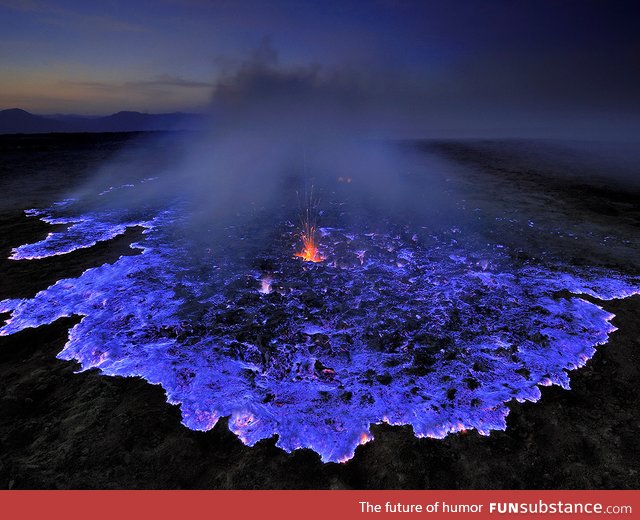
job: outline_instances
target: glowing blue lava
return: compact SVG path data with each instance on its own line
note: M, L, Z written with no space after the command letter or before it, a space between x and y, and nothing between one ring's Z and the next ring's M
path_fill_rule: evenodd
M569 387L568 371L584 365L613 330L612 314L578 296L557 296L559 290L608 300L638 293L638 282L604 270L516 263L503 246L495 245L480 252L448 235L378 234L359 230L323 229L321 241L326 262L310 265L292 257L293 250L275 241L266 252L270 268L252 266L222 251L194 253L194 245L176 241L168 230L183 218L179 209L159 212L146 219L132 218L123 211L105 211L55 218L57 208L29 213L46 221L71 224L66 231L53 233L40 242L15 248L12 259L30 259L62 254L112 238L135 224L145 228L141 255L121 257L117 262L90 269L76 279L63 279L29 299L11 299L0 302L0 311L12 314L0 331L4 336L75 314L84 317L72 330L59 358L79 361L83 370L97 368L108 376L138 376L165 389L169 403L180 405L185 426L199 430L211 430L221 416L230 416L229 427L248 446L277 434L277 445L287 451L310 447L325 461L343 461L353 457L356 446L371 439L370 424L382 422L412 426L417 436L444 437L449 433L474 428L483 435L506 426L507 404L511 399L535 401L540 398L539 384ZM292 230L282 227L283 244L293 244Z

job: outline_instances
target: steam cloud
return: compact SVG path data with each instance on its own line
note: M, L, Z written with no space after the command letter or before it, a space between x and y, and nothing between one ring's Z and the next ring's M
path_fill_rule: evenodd
M107 178L111 184L130 182L131 177L160 177L142 191L123 192L118 203L140 207L178 196L188 201L191 208L191 224L196 230L256 216L257 211L268 210L286 204L297 208L296 192L314 185L321 195L337 188L339 178L348 179L352 187L351 204L387 209L395 208L432 209L446 202L442 191L445 163L414 153L409 147L378 138L390 111L387 103L392 84L379 79L375 83L372 71L349 72L345 69L316 66L283 67L279 62L277 54L267 42L253 52L249 58L224 74L214 88L207 122L199 133L178 137L162 137L150 143L146 140L137 152L128 151L99 171L96 179L103 184ZM415 177L429 185L429 189L416 193ZM92 185L81 190L87 193L96 193L96 186ZM410 183L408 178L419 171Z

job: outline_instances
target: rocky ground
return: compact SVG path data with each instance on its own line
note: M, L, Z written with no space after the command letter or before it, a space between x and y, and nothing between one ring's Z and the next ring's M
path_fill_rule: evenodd
M179 409L166 403L162 389L137 378L110 378L93 371L76 374L74 364L55 359L77 318L61 319L55 324L0 338L0 488L526 488L640 488L640 442L640 419L635 411L640 408L640 296L601 304L614 315L617 329L584 368L571 373L571 391L546 386L538 403L512 404L507 429L483 437L474 432L451 435L442 440L416 439L409 427L373 426L375 440L357 449L355 458L344 464L322 464L317 454L306 449L287 454L275 447L275 440L260 441L253 449L243 445L221 420L211 432L194 432L181 425ZM94 166L120 152L133 136L111 136L5 137L0 140L3 162L0 175L6 188L0 208L0 298L30 296L62 277L75 276L89 267L114 260L122 254L135 254L127 245L138 239L136 230L117 239L58 258L21 263L5 260L13 246L42 238L50 227L22 215L23 208L46 204L91 173ZM577 222L597 220L598 226L617 222L633 236L638 230L638 194L615 186L605 188L569 176L559 179L551 166L537 168L514 147L501 155L498 144L449 142L429 144L489 182L502 183L518 178L526 187L533 208L542 196L567 200L565 211ZM598 263L634 266L626 248L596 252ZM585 262L590 251L580 251L575 260Z

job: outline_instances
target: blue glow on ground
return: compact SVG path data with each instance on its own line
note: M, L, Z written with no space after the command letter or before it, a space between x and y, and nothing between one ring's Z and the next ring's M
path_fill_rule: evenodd
M369 425L382 422L412 426L416 435L441 438L453 432L474 428L483 435L505 427L509 401L538 401L541 385L570 386L567 371L582 367L613 330L612 315L579 295L611 300L640 293L638 281L604 269L515 262L504 246L488 244L479 252L461 232L417 236L412 230L381 235L368 230L323 228L321 241L325 262L311 265L293 257L294 230L282 223L278 240L263 252L270 261L268 272L216 249L194 250L195 245L175 240L169 230L185 217L180 209L160 211L144 219L133 218L122 209L56 216L66 205L29 213L47 222L71 224L65 231L53 233L42 241L15 248L11 259L31 259L63 254L115 237L131 226L144 226L144 240L131 246L142 249L142 255L121 257L117 262L86 270L79 278L63 279L29 299L1 300L0 311L11 314L0 335L8 335L76 314L84 318L70 330L68 341L58 358L79 361L82 370L96 368L110 376L139 376L164 388L169 402L180 406L185 426L198 430L211 430L221 416L230 416L229 427L247 446L277 434L277 445L288 452L300 448L312 448L326 462L348 461L357 446L372 439ZM558 291L569 291L573 296L557 296Z

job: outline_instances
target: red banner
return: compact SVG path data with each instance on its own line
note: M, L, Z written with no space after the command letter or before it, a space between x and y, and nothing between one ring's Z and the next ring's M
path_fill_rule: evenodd
M161 520L165 519L220 518L225 515L240 519L251 518L268 518L305 520L322 519L360 519L386 517L447 519L522 518L593 518L602 515L628 520L640 518L640 491L555 491L0 491L0 518L49 520L57 518L91 520L131 518Z

